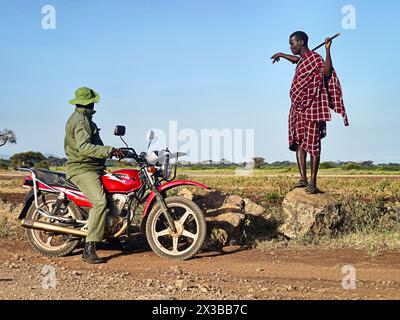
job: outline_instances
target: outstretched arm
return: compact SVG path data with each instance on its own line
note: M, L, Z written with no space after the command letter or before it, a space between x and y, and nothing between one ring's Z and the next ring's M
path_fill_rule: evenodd
M331 56L330 49L332 42L330 38L327 38L325 41L326 55L325 63L323 68L322 70L322 74L327 77L329 77L331 74L333 70L333 68Z
M284 58L289 61L295 64L299 61L300 57L294 55L290 55L282 53L275 53L271 58L273 61L273 63L277 62L281 59L279 58Z

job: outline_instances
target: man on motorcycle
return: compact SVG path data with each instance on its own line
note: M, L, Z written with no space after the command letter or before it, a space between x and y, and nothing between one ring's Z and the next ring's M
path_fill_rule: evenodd
M119 149L108 146L104 146L99 134L99 130L92 118L94 114L94 104L99 102L100 96L93 90L83 86L75 91L75 98L69 101L70 104L76 106L75 110L66 123L65 132L64 149L68 160L66 164L66 168L67 178L71 180L86 196L93 206L89 212L88 225L88 235L87 235L82 259L89 263L104 263L104 259L98 257L96 253L96 242L101 242L103 239L106 215L108 211L107 201L102 182L101 176L105 174L105 162L108 157L114 156L120 159L123 157L123 152Z

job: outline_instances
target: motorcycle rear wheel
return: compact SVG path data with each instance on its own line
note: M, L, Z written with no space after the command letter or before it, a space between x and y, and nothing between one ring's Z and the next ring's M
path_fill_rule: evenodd
M61 257L69 255L80 243L81 239L70 240L72 236L58 233L32 229L26 229L26 232L28 240L33 249L48 257ZM54 205L57 199L57 196L53 194L43 194L38 200L38 204L39 208L45 210L43 211L51 212ZM27 213L26 219L30 219L43 222L49 222L49 218L45 217L38 212L34 204L32 204ZM81 220L83 219L81 212L70 202L67 207L67 213L62 217L69 217Z
M193 201L180 197L173 196L165 199L168 208L169 208L177 230L175 233L171 231L167 222L158 203L153 207L146 221L146 236L149 244L153 251L159 256L166 259L179 260L187 260L194 256L201 248L204 242L206 235L206 222L202 211Z

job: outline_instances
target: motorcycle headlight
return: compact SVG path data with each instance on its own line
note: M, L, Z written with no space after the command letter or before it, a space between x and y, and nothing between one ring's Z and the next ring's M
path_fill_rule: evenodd
M159 158L158 154L155 152L154 151L150 152L150 153L146 155L146 159L149 164L154 164L152 165L156 164Z
M169 179L170 175L171 177L172 169L172 165L171 167L169 156L166 156L161 167L162 172L164 179Z

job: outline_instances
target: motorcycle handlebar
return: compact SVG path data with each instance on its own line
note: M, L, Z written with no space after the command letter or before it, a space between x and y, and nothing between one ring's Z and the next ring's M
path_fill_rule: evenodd
M14 165L13 170L20 171L31 171L31 168L23 166L19 167L18 166L15 166Z
M145 159L144 159L137 155L136 151L132 148L120 148L120 149L124 154L124 158L133 158L136 162L141 163L145 162Z

